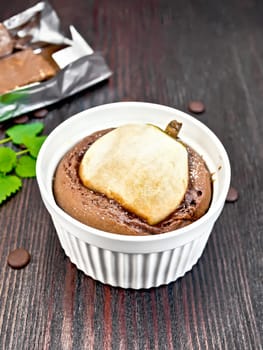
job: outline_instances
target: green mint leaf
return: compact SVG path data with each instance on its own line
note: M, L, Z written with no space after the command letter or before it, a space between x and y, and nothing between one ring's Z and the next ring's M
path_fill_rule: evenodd
M37 176L36 175L36 160L33 158L27 155L20 157L17 162L17 167L16 165L15 171L17 175L23 178L28 178Z
M44 124L40 122L36 122L36 123L25 124L21 124L13 126L6 130L6 134L10 137L11 137L13 143L16 144L21 144L23 143L23 139L27 136L35 136L41 132L42 132L43 128L44 128Z
M26 136L22 139L22 143L25 145L29 152L32 157L37 158L37 156L41 147L47 136L43 136Z
M5 174L9 172L15 167L17 160L15 151L10 148L6 147L0 147L0 172L1 172Z
M0 204L3 202L10 196L16 192L21 188L22 184L22 183L21 179L14 175L5 175L0 173Z

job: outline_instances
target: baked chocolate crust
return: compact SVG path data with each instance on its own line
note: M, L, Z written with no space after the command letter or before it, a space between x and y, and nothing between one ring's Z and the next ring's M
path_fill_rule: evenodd
M87 225L109 232L130 235L148 235L165 233L183 227L192 223L205 214L209 207L212 195L212 188L211 175L202 157L189 147L187 146L189 157L189 186L182 203L174 212L161 222L152 226L142 219L126 210L114 200L110 199L103 195L90 190L83 185L78 174L80 162L83 156L92 143L112 129L108 129L96 132L86 137L72 148L61 160L57 167L54 175L53 190L56 202L62 209L74 218Z

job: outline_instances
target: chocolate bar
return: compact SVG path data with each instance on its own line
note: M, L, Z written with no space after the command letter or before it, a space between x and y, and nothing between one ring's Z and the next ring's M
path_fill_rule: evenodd
M45 57L40 54L35 54L32 49L27 49L15 53L7 57L2 58L0 61L0 94L2 94L15 89L22 86L27 85L31 83L43 81L50 78L54 76L58 70L54 63L55 62L48 61Z

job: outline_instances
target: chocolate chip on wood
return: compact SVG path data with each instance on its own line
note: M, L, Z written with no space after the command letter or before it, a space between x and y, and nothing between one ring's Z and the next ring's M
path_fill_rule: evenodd
M17 124L23 124L27 122L28 122L29 118L27 115L24 115L17 117L14 119L14 123Z
M20 269L26 266L30 261L30 257L31 259L29 252L23 248L18 248L9 253L7 261L9 266L15 269Z
M238 192L234 187L230 187L226 198L226 202L234 202L238 200L239 196Z
M48 115L48 110L44 108L42 109L40 109L34 112L34 117L37 118L42 118L46 117L47 113Z
M199 101L192 101L190 102L189 102L188 106L188 110L193 113L198 114L203 113L205 110L205 106L203 102Z

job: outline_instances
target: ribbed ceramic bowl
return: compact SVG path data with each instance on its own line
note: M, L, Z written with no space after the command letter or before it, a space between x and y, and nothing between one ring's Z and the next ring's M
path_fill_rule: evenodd
M40 151L37 162L37 179L43 201L52 218L60 241L65 253L76 266L86 274L94 279L113 286L138 289L154 287L174 281L191 269L201 256L213 227L222 210L229 187L230 181L230 166L227 154L223 146L216 136L204 125L194 118L178 110L165 106L155 104L139 102L121 102L98 106L82 112L70 118L58 126L47 138ZM64 212L55 202L52 189L52 179L58 162L69 149L84 137L95 131L128 123L152 123L163 128L174 118L183 123L180 133L181 138L203 156L213 176L213 199L209 210L203 217L186 227L164 234L149 236L127 236L105 232L82 224Z

